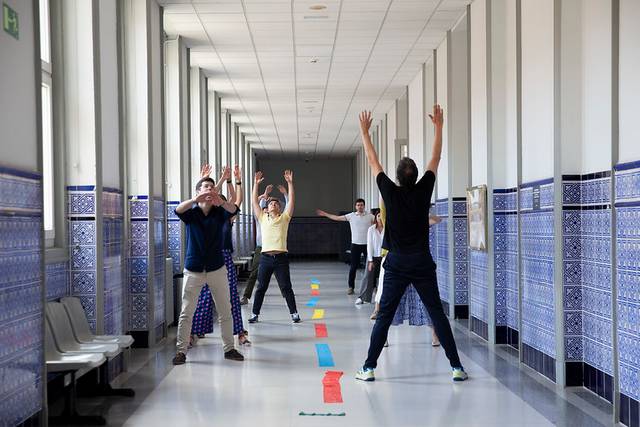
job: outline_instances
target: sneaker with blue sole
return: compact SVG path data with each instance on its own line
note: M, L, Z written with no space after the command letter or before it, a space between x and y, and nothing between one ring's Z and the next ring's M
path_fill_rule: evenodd
M355 378L359 380L366 381L368 382L375 381L374 369L370 368L364 368L363 366L363 368L357 371Z
M464 381L468 379L468 375L464 370L464 369L460 367L461 368L453 368L452 373L452 377L453 381L459 382Z

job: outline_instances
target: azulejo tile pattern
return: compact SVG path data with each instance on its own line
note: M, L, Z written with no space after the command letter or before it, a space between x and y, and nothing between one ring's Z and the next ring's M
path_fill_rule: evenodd
M454 275L455 297L455 305L467 305L469 297L468 274L469 265L468 252L467 208L466 202L466 198L453 197L453 220L454 224L453 228L454 238Z
M617 330L619 357L619 367L620 389L621 393L637 401L640 399L640 244L640 162L616 165L615 177L616 205L616 250L617 284L618 291L617 300L618 325Z
M496 300L496 326L507 326L515 330L519 330L518 278L518 227L517 204L517 188L494 189L494 273Z
M104 188L102 193L103 221L103 267L104 297L104 334L123 334L125 330L125 295L125 253L123 245L124 233L123 196L121 190Z
M69 272L72 281L71 290L72 295L79 297L81 301L91 328L95 333L97 324L96 296L97 288L96 277L97 257L96 204L96 194L95 187L91 185L67 186L68 212ZM82 286L78 286L73 282L77 278L82 278Z
M129 253L128 262L129 298L130 304L128 308L129 320L129 329L136 331L147 331L149 326L148 317L148 294L149 286L148 279L149 257L149 209L148 205L149 201L146 196L130 196L128 201L130 213L130 220L129 225L130 229L128 247Z
M165 218L166 206L164 200L160 198L153 198L153 205L154 242L154 326L162 325L165 321L165 266L165 260L166 256L165 249Z
M18 425L42 409L42 387L43 381L42 362L43 358L42 325L43 308L41 294L43 283L41 267L41 237L42 223L41 178L37 174L0 167L0 374L0 420L7 425Z
M520 185L520 202L521 255L522 270L521 274L522 284L522 329L521 334L523 343L553 358L556 358L555 343L554 267L554 217L553 202L554 184L552 179Z
M47 298L47 300L55 300L61 298L70 294L69 277L69 271L68 262L51 263L45 266L45 283Z
M469 249L469 288L470 314L474 317L488 324L488 253L483 251Z
M442 218L441 222L433 227L435 230L436 242L435 261L437 265L437 277L439 290L441 299L446 302L450 302L449 273L449 256L448 233L448 199L440 199L436 201L436 215Z
M167 218L168 228L167 237L168 255L173 259L173 274L179 274L182 270L181 266L182 238L182 226L179 219L175 213L175 209L180 202L178 201L167 201Z
M563 249L564 295L580 295L581 305L576 304L574 299L566 299L564 305L565 345L565 358L569 361L582 361L611 376L613 372L612 328L611 225L610 190L611 181L609 171L587 175L563 177Z

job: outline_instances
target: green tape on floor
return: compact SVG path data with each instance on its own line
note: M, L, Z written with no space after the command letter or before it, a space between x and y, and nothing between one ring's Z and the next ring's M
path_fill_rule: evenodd
M302 410L299 414L299 416L346 416L346 414L345 412L337 413L315 413L317 412L307 413L303 411Z

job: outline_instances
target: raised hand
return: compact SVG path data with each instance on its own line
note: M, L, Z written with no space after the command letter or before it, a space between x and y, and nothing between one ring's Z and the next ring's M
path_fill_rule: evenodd
M224 166L222 172L221 176L221 180L227 181L231 179L231 168L227 166Z
M265 190L264 195L267 196L271 193L273 189L273 185L271 184L270 184L266 186Z
M318 216L322 216L325 217L327 216L327 212L324 211L320 209L316 209L316 211L315 211Z
M202 192L197 195L194 199L194 202L199 203L207 203L205 202L211 203L213 199L213 195L214 193L210 191L206 192Z
M213 169L211 165L210 164L206 164L202 166L201 171L201 178L205 178L210 176L212 172Z
M264 178L263 173L260 171L259 171L255 173L254 181L255 185L258 185L263 182Z
M290 170L285 170L284 174L284 178L287 183L292 183L293 181L293 172Z
M371 112L369 111L362 111L359 116L360 126L361 132L364 134L368 134L371 126L372 121Z
M429 114L429 117L436 128L442 128L443 124L443 111L440 105L436 103L433 107L433 111L432 114Z
M288 190L282 185L278 185L278 189L281 194L286 195L288 192Z
M235 182L242 182L242 172L240 167L238 166L240 165L235 165L234 170L234 174Z

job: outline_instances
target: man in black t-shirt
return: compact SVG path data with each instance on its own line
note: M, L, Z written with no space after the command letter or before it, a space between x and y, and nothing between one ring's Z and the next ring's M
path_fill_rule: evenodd
M418 180L418 170L413 160L405 157L400 160L396 171L397 185L385 174L370 139L369 130L371 123L371 112L364 112L360 114L361 135L366 156L378 186L386 208L386 219L383 246L388 252L384 265L383 291L378 312L371 336L368 356L362 368L356 373L356 378L365 381L373 381L378 358L387 339L388 330L392 322L394 315L407 286L412 283L429 313L436 334L439 338L452 367L452 377L454 381L463 381L468 378L461 364L449 322L444 312L438 290L435 264L429 250L429 207L441 154L442 140L443 112L439 105L435 105L430 117L435 127L435 137L431 160L422 178Z

